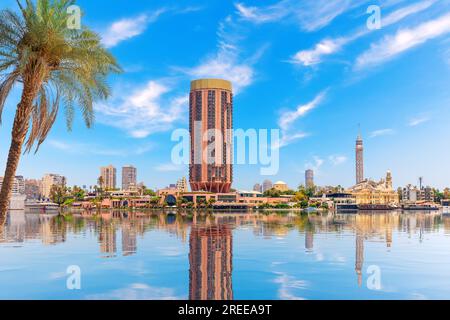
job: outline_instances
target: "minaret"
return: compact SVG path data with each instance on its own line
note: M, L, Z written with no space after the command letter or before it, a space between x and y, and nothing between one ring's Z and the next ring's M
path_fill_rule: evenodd
M356 156L356 182L357 184L363 181L364 179L364 172L363 151L363 142L360 131L359 130L358 136L356 142L355 154Z
M390 190L392 189L392 175L390 171L388 170L386 174L386 188Z

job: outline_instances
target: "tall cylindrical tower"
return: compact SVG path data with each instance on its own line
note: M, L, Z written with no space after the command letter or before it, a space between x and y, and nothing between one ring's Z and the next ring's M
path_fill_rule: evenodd
M355 155L356 157L356 182L357 184L363 181L364 179L364 171L363 150L363 141L360 134L359 134L356 141Z
M232 86L230 82L222 79L201 79L192 81L190 95L189 109L191 147L189 175L189 180L192 191L206 191L222 193L230 191L233 173L232 168L232 123L233 105Z
M314 171L311 169L307 169L305 172L305 184L306 188L310 188L314 187Z

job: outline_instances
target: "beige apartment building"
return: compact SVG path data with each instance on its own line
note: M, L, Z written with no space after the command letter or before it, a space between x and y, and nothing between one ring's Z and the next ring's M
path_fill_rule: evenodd
M116 176L117 172L115 167L111 165L107 165L109 166L101 167L100 170L100 176L102 179L101 184L101 188L105 190L117 189L116 188Z
M187 181L185 177L183 177L177 181L176 188L179 192L188 192L188 188Z
M41 189L42 187L41 193L43 197L47 198L50 196L50 192L53 185L57 185L64 186L66 183L66 179L64 176L57 174L45 174L43 178L42 177Z

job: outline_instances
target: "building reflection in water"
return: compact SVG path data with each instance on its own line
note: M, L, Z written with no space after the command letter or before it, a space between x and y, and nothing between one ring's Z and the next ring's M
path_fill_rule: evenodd
M189 244L190 247L189 260L190 267L189 272L189 299L194 300L229 300L233 299L232 283L232 232L231 227L227 224L220 225L219 224L202 226L194 225L191 229Z
M136 253L137 249L137 238L136 229L130 220L122 224L122 255L127 256Z
M400 224L400 214L391 212L387 213L381 212L366 212L368 213L355 215L353 223L355 231L355 269L357 276L358 287L362 285L362 281L364 258L364 241L367 239L372 239L382 237L384 236L384 240L388 249L392 246L392 233L393 227L399 228ZM432 220L437 216L429 213L427 220ZM410 220L413 216L409 216L406 220Z
M307 229L305 233L305 248L307 251L311 251L313 250L314 232L312 229Z
M232 299L232 228L251 228L255 237L267 239L274 237L284 237L290 232L296 231L305 235L304 244L306 251L313 251L314 241L322 241L318 238L314 239L314 233L320 234L349 232L355 236L355 265L356 281L359 286L363 284L365 243L384 242L388 251L393 244L393 233L403 233L411 237L416 234L420 241L425 241L427 233L435 233L443 230L446 235L450 234L450 216L443 215L438 212L417 212L404 214L397 212L366 212L353 215L339 215L322 214L316 215L294 214L221 214L217 215L195 214L189 216L185 214L168 214L161 212L135 212L131 213L113 212L97 215L80 213L68 216L45 214L26 214L22 212L15 212L5 216L0 216L0 244L6 243L21 244L30 240L40 240L43 245L56 245L66 241L68 234L81 234L91 231L98 239L99 249L103 257L117 257L117 232L121 233L122 254L126 256L136 253L138 249L137 238L153 230L162 230L177 237L182 242L187 242L190 228L189 243L190 248L189 259L189 275L190 279L189 294L190 299Z
M364 261L364 236L362 232L358 229L356 231L356 242L355 246L356 250L355 257L355 269L357 276L358 287L362 285L362 269Z
M16 211L6 216L0 217L0 243L4 242L21 243L31 239L40 239L44 245L54 245L60 243L65 242L66 238L66 225L58 217L53 214L27 214L23 211Z
M100 252L107 258L116 256L117 247L116 246L116 230L114 225L109 221L105 221L101 223L100 227L98 240L100 244Z

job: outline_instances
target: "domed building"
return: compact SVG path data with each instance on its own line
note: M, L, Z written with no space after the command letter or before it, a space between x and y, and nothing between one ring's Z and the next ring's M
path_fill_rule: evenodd
M277 181L277 182L273 184L273 188L279 191L283 191L281 192L287 191L289 190L288 186L285 182L281 181Z
M385 179L382 179L378 182L368 179L364 180L352 187L346 191L356 197L356 204L361 205L368 205L391 206L395 206L399 204L399 197L397 192L393 189L392 182L392 176L390 171L387 171Z

